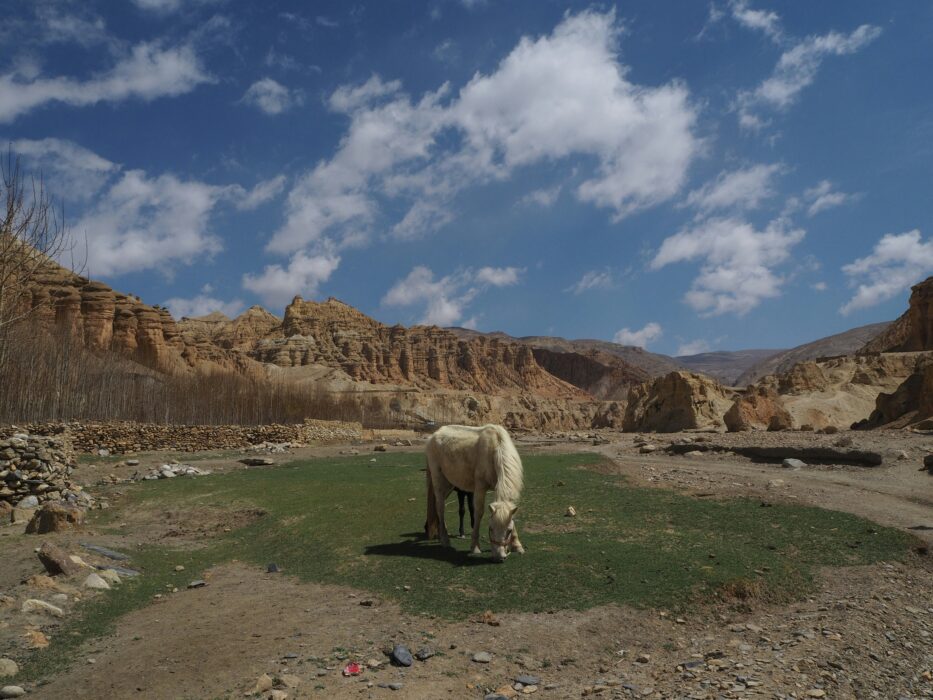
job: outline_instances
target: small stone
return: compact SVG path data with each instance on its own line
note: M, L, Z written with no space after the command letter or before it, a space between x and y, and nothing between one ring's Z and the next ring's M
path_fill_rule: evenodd
M378 659L372 658L366 661L366 666L371 669L376 669L382 666L383 662Z
M267 573L279 573L281 570L276 563L269 563L267 566Z
M36 599L27 599L22 603L21 611L25 613L30 613L47 614L56 617L64 617L64 611L60 608L44 601Z
M388 448L384 445L377 445L373 448L375 452L386 452Z
M807 691L807 697L814 698L822 698L826 696L825 690L821 689L811 689Z
M416 652L415 657L420 661L425 661L430 658L436 655L436 651L432 647L426 646L421 648Z
M181 572L185 570L185 567L182 565L176 565L173 569L177 572Z
M394 664L407 667L412 665L413 661L412 654L406 646L401 644L394 645L394 647L390 655L390 659Z
M787 458L782 461L782 466L785 468L797 470L807 466L807 464L799 459L791 458Z
M0 658L0 678L11 677L16 675L19 670L18 665L11 659L3 657L4 658Z
M247 466L270 466L275 464L274 460L270 458L262 457L249 457L240 460L240 464L241 463Z
M784 480L780 479L773 479L768 482L767 486L769 489L782 488L785 484Z
M40 561L48 573L53 576L60 574L68 576L81 572L81 565L73 561L66 551L50 542L44 542L37 555Z
M484 664L490 663L492 659L492 655L487 652L478 652L472 655L472 661L474 662Z
M525 686L532 685L540 685L540 678L532 675L523 674L514 678L515 682Z
M32 509L38 507L39 503L38 499L35 495L31 495L24 498L17 503L15 507L19 509Z
M110 585L99 575L95 573L92 573L87 576L82 585L86 588L97 590L110 590Z
M9 685L11 686L6 686L0 687L0 698L6 699L22 697L26 695L26 691L22 687Z
M266 692L272 690L274 684L272 679L269 675L264 673L257 680L252 690L247 692L246 695L253 695Z
M521 692L526 695L535 693L538 689L538 685L528 685L523 687Z
M639 449L640 454L649 454L657 451L658 447L653 444L650 443L642 445Z
M565 513L565 517L574 517L578 514L574 506L568 506L568 507Z
M108 583L112 585L120 585L122 581L120 577L116 571L111 569L100 570L98 575Z
M651 658L649 654L642 653L636 657L635 662L638 663L645 664L649 662Z
M205 587L207 585L206 581L202 580L195 580L188 584L187 589L193 589Z
M140 463L138 459L128 459L124 461L127 466L138 466Z
M400 682L389 682L385 683L379 683L377 687L389 689L394 691L401 690L404 686L404 684Z

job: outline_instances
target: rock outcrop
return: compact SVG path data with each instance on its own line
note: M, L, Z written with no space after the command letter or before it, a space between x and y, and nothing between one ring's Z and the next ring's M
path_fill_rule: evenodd
M889 427L894 428L903 427L933 417L933 359L925 359L919 363L916 371L911 374L892 392L879 394L876 400L875 409L867 419L853 427L864 428Z
M772 387L768 386L751 387L737 399L723 417L727 429L731 432L754 430L786 430L793 427L793 419L789 412L783 407L780 397Z
M622 428L627 431L643 431L674 432L682 430L711 428L715 429L723 427L723 416L733 404L733 396L731 392L709 378L683 371L676 371L637 386L630 391Z
M627 363L616 356L597 350L584 350L580 352L559 352L543 348L535 348L532 353L539 365L549 373L585 391L593 397L603 400L618 400L626 397L631 387L649 379L650 375L645 371Z
M890 352L904 352L933 350L933 276L912 287L908 310L880 335L863 346L859 353L863 354Z

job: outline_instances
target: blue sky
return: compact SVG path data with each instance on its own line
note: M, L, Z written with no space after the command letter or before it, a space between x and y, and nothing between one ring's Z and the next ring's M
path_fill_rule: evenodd
M612 339L672 355L722 348L786 347L902 313L912 284L933 273L933 89L924 68L933 64L933 4L911 2L769 2L761 1L571 3L542 0L382 0L370 2L239 2L235 0L134 0L120 3L59 0L7 0L0 42L0 134L64 201L69 228L87 254L86 273L184 316L220 310L232 315L257 302L279 314L291 297L337 297L386 322L465 325L488 331Z

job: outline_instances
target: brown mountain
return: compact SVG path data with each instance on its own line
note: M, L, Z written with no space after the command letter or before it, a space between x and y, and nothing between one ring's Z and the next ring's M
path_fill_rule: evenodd
M786 373L797 363L820 358L853 354L864 346L869 341L883 332L891 324L883 322L859 327L779 352L751 366L738 377L735 383L738 386L747 386L768 375L777 375Z
M741 376L752 368L785 351L772 349L751 349L738 351L717 351L674 357L676 361L692 371L708 375L727 385L734 385Z
M880 334L864 344L860 351L864 353L883 352L906 352L926 350L933 350L933 276L912 287L908 310Z

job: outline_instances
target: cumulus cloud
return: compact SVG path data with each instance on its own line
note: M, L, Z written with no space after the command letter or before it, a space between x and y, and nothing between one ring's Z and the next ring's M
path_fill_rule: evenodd
M80 237L86 238L88 251L88 272L93 275L119 275L146 269L166 269L171 262L189 264L198 258L216 253L223 248L220 239L209 231L209 218L215 206L226 194L225 188L196 181L184 180L170 174L151 177L141 170L130 170L122 173L118 180L97 198L93 206L69 228Z
M680 344L675 355L681 357L695 355L708 352L712 349L708 341L701 339L685 342Z
M840 310L843 315L882 303L905 291L914 284L933 273L933 240L923 241L919 229L900 234L886 234L878 241L870 255L858 259L842 268L852 285L857 287L855 294Z
M858 195L835 191L831 182L827 180L823 180L818 185L805 191L804 198L809 204L807 211L809 216L813 216L818 213L831 208L837 207L858 199Z
M449 326L461 323L474 328L476 324L476 317L463 321L466 307L482 292L490 287L512 286L518 283L523 270L513 267L485 267L475 270L468 268L437 279L431 269L425 266L415 266L407 276L391 287L382 299L382 305L399 307L424 305L424 312L419 323L430 325Z
M278 115L301 103L301 95L272 79L267 77L253 83L243 95L242 101L253 106L268 115Z
M56 101L76 107L93 105L102 102L116 102L132 98L150 101L160 97L181 95L189 92L199 85L214 80L202 66L192 45L164 47L159 42L145 42L136 45L108 71L86 80L79 80L67 77L45 77L33 76L28 79L14 72L0 75L0 123L8 123L36 108Z
M641 329L633 331L627 328L623 328L616 333L613 338L613 342L622 345L641 347L643 348L663 335L662 327L657 322L649 322Z
M693 225L664 240L651 263L652 269L659 269L669 264L695 260L703 260L701 268L685 298L686 304L707 316L729 313L743 315L755 307L765 299L779 296L785 279L774 270L787 260L791 249L804 238L805 232L800 229L788 230L786 221L779 219L772 221L762 232L743 220L735 218L713 218Z
M374 230L388 231L390 237L409 240L437 231L457 216L455 197L466 188L505 180L523 168L584 156L591 165L574 193L579 200L609 209L616 220L674 197L683 186L687 170L702 145L693 132L697 114L684 84L676 82L654 87L630 82L627 68L618 61L619 29L614 12L587 11L565 17L549 35L523 38L490 74L478 73L457 91L447 83L416 98L405 93L400 82L373 75L364 84L341 86L327 100L331 110L348 115L349 124L335 154L296 179L287 197L284 222L268 242L267 251L286 254L324 244L340 248ZM539 203L546 205L555 194L540 196ZM388 211L403 212L392 221Z
M561 184L554 187L535 190L527 194L522 198L521 203L527 205L535 205L546 208L555 204L562 190Z
M256 184L249 192L239 185L231 186L230 195L237 209L242 210L253 210L277 197L285 188L286 178L283 174Z
M783 52L771 75L752 91L744 91L739 94L736 105L741 126L748 128L760 128L765 122L761 115L763 109L785 110L796 101L801 91L813 83L824 59L830 56L841 56L856 53L876 39L881 33L881 28L873 25L862 25L848 34L832 31L824 35L809 36L793 44Z
M120 166L71 141L55 138L46 138L38 140L19 139L11 142L10 146L13 153L21 157L32 172L40 171L55 195L73 201L84 201L98 193L112 174L119 170Z
M586 271L578 281L566 289L576 295L595 289L611 289L614 285L614 279L611 271L607 269L605 270L596 270Z
M340 256L328 251L311 254L300 251L292 256L287 266L277 264L267 265L261 274L246 273L241 280L244 288L255 293L267 304L274 307L284 306L296 295L311 297L316 296L319 285L327 281L340 264Z
M775 42L782 41L783 32L779 15L772 11L752 9L746 0L733 0L730 4L731 15L736 22L749 29L762 32Z
M193 318L204 316L215 312L219 312L230 318L234 318L242 312L245 307L244 303L238 299L227 302L211 296L213 290L210 285L204 285L200 294L190 298L173 297L165 301L163 305L168 308L174 318L179 319L184 317Z
M689 206L696 207L701 213L708 213L720 209L752 210L758 208L763 201L775 195L772 178L782 170L781 165L758 165L729 172L722 172L716 179L689 193L686 202Z

